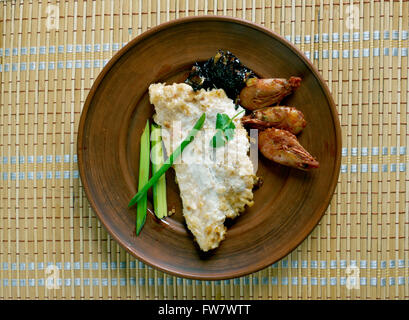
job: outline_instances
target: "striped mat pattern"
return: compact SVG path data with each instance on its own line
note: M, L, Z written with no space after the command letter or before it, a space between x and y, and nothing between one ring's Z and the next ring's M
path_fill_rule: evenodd
M0 7L0 299L329 299L409 299L409 167L408 148L409 136L408 82L409 6L408 1L250 0L170 0L16 1L2 0ZM307 239L287 257L267 268L251 275L224 281L197 281L171 276L141 263L124 251L107 233L91 210L84 193L78 173L76 146L77 129L82 107L92 83L111 56L130 40L152 27L166 21L191 15L217 15L234 16L255 22L279 33L300 48L322 73L336 102L342 128L342 163L338 186L325 216Z

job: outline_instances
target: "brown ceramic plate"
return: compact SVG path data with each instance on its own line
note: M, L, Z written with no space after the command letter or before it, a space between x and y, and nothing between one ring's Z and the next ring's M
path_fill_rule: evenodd
M281 37L267 29L249 22L232 18L206 16L186 18L165 23L149 30L133 40L123 48L109 61L96 80L86 100L80 122L78 138L78 150L80 174L85 191L93 209L109 232L124 248L141 261L166 272L179 276L200 279L222 279L241 276L257 271L284 257L300 244L314 228L326 210L335 188L339 174L341 141L340 128L334 103L324 81L306 57L292 45ZM149 210L146 223L140 235L136 238L135 231L136 209L127 209L127 204L136 191L140 136L147 119L153 115L154 109L149 103L147 90L149 85L156 82L182 82L195 60L205 60L214 55L218 48L230 50L246 65L263 78L298 76L303 78L301 87L283 102L303 110L309 124L299 137L300 142L320 161L320 168L307 173L275 164L260 156L257 175L263 177L264 183L255 193L255 204L234 221L230 222L226 238L217 249L209 253L201 253L184 224L181 201L172 169L167 172L169 210L174 208L177 213L161 222Z

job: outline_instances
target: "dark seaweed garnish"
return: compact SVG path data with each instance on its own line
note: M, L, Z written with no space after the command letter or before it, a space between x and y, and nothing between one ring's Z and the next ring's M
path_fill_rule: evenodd
M204 62L196 62L193 66L191 71L188 77L185 81L185 83L189 84L194 90L218 88L223 89L226 93L228 97L235 101L243 87L245 86L247 80L256 76L253 71L244 66L237 57L228 51L219 50L215 56Z

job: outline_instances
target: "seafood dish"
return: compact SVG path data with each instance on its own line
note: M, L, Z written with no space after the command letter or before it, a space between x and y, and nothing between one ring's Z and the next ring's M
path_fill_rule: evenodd
M297 138L306 126L307 122L302 112L293 106L280 105L284 98L295 93L302 84L302 79L298 77L261 79L250 69L243 65L235 55L228 51L218 50L215 56L203 62L195 62L184 83L154 83L149 86L149 99L155 110L153 120L160 128L165 151L174 162L166 164L174 168L183 206L183 215L187 226L199 247L204 252L217 248L226 235L225 219L235 218L245 211L246 207L253 205L253 192L260 184L249 155L250 145L248 129L258 129L258 150L267 159L279 164L306 171L319 167L319 163L300 143ZM186 140L186 134L193 128L197 128L198 118L203 119L195 135ZM172 158L176 152L178 159Z
M252 112L242 117L242 124L247 128L254 128L259 130L258 146L260 151L266 158L283 165L303 170L307 170L319 167L319 163L298 141L296 135L300 134L307 123L302 112L291 106L279 106L280 102L287 96L296 91L300 86L302 81L300 77L292 76L288 79L280 78L261 79L251 70L242 64L238 58L228 51L218 50L215 56L204 62L195 64L185 82L189 84L196 90L200 88L221 88L231 93L229 97L242 107ZM236 84L236 90L232 90L232 84Z

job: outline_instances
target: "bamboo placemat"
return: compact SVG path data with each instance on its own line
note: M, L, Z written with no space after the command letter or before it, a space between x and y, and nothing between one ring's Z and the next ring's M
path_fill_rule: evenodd
M224 1L176 0L66 1L4 1L0 2L0 75L1 79L0 150L1 180L0 255L0 298L5 299L83 299L203 299L407 299L409 295L409 226L408 93L408 59L409 3L405 1L322 1L316 0L280 1L262 0ZM207 14L234 16L256 22L281 34L303 51L318 68L327 82L338 108L343 138L342 163L338 186L326 214L310 236L294 251L279 262L261 271L245 277L223 281L196 281L171 276L144 265L125 252L107 233L91 210L84 193L78 173L76 149L77 129L81 110L91 85L104 65L117 50L139 34L160 23L180 17Z

